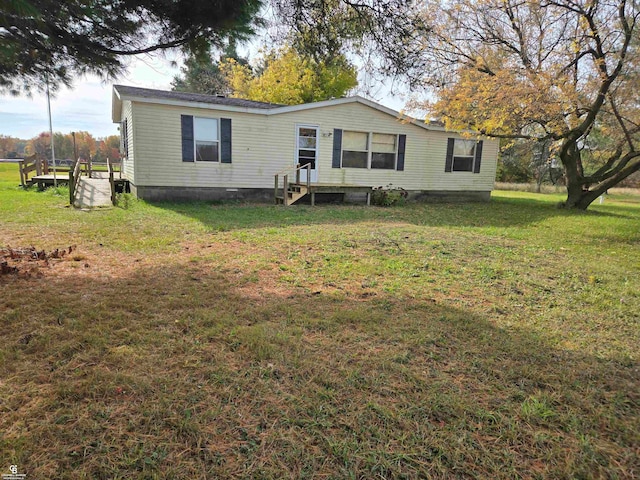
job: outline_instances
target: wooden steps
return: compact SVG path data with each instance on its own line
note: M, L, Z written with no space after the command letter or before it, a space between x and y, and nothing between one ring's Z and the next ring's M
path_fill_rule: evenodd
M276 204L281 204L287 206L294 204L307 195L310 195L310 200L311 206L315 206L315 200L316 194L336 194L359 193L366 194L366 204L370 205L371 195L373 189L371 186L340 184L331 184L311 183L310 179L311 172L310 168L312 164L308 164L302 165L298 164L292 169L287 169L277 173L274 176L274 195ZM295 181L291 182L289 180L291 174ZM303 170L306 172L304 177L300 174Z
M276 201L287 206L295 203L302 198L307 195L308 189L306 185L297 184L293 183L289 183L285 193L286 197L282 195L276 195Z

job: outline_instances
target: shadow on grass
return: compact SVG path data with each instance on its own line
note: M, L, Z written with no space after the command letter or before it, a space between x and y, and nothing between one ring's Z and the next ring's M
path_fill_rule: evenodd
M362 222L378 222L407 223L423 226L448 227L490 227L505 228L525 226L555 217L574 217L578 216L597 217L633 218L613 212L593 211L581 212L558 209L555 202L528 198L510 198L498 197L487 203L411 203L398 207L369 207L358 205L321 205L314 207L299 205L288 207L259 204L232 204L228 203L214 204L200 202L194 203L154 203L153 206L195 219L211 230L232 230L262 227L278 227L299 225L346 224Z
M0 352L2 377L0 464L17 464L33 478L299 478L310 476L333 478L410 478L439 477L523 478L632 477L638 464L638 362L603 359L551 347L545 339L524 328L498 329L491 320L465 310L439 305L428 298L408 300L379 292L350 293L339 290L312 292L261 282L254 275L197 262L140 269L113 280L101 274L27 279L4 277L2 287L5 299L0 319L5 334ZM21 293L30 289L38 292L39 303L23 303Z

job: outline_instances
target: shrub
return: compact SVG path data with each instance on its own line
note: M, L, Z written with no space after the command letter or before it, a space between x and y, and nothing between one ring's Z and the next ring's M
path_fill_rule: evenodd
M393 187L392 184L389 184L384 187L382 186L374 188L372 193L371 200L374 205L383 206L392 206L404 204L408 196L408 192L400 187Z
M132 194L128 193L118 193L116 197L116 202L117 206L126 210L127 209L134 203L135 199Z

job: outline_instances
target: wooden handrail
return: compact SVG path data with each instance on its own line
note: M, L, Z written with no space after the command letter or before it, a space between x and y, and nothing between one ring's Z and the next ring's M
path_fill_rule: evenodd
M75 200L75 195L77 187L81 174L81 165L80 158L78 158L75 163L73 170L69 170L69 186L70 204L73 205Z
M275 173L275 175L284 175L285 173L289 173L294 172L297 170L305 169L309 169L311 164L307 164L303 165L298 164L294 167L291 167L287 168Z
M307 191L310 191L310 174L311 164L308 163L304 165L297 164L295 167L283 170L274 174L275 179L274 182L274 193L275 201L277 204L279 193L279 178L282 174L284 180L283 185L283 204L288 206L288 199L287 194L289 173L293 172L295 174L296 184L300 184L300 170L307 169L306 182Z
M108 156L107 159L107 167L109 175L110 188L111 192L111 199L112 205L116 206L116 195L115 186L114 175L113 166Z

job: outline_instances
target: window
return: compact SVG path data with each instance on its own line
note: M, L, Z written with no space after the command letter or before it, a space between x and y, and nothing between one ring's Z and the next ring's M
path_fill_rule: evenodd
M206 161L219 162L219 142L218 121L217 119L194 117L194 134L195 156L196 161Z
M392 169L398 171L404 171L406 141L406 134L388 134L348 131L336 128L333 132L333 141L332 168Z
M473 167L475 155L476 141L474 140L455 139L453 151L453 156L452 171L467 172L473 172Z
M483 140L479 140L455 138L448 138L445 163L445 172L471 172L475 174L480 173L483 147Z
M397 136L388 134L378 134L374 133L372 136L372 149L371 168L384 169L395 169L397 145Z
M342 156L342 168L368 168L368 133L347 131L343 131Z
M183 162L193 162L197 161L206 162L232 163L232 124L231 119L225 118L216 119L208 118L196 117L189 115L181 115L182 159Z
M348 131L344 131L342 135L342 168L349 168L396 169L397 142L397 135Z

